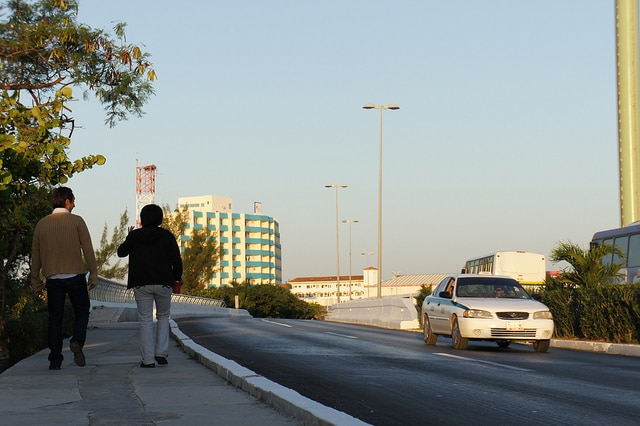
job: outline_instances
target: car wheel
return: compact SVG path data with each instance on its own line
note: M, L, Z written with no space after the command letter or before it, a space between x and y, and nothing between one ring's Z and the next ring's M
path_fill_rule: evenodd
M452 343L454 348L458 350L463 350L467 349L468 345L469 339L462 337L460 331L457 318L453 321L452 334Z
M506 340L498 340L497 343L498 347L503 348L508 348L511 342Z
M430 326L430 322L427 314L426 316L426 313L423 317L423 334L424 342L428 345L435 345L437 341L438 337L438 335L433 333L431 328Z
M548 349L550 345L550 340L538 340L533 343L533 347L536 352L546 352Z

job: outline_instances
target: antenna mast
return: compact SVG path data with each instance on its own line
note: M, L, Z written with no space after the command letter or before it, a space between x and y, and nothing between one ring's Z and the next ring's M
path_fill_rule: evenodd
M154 203L155 201L157 170L156 165L138 166L136 161L136 228L141 227L140 216L140 211L145 205Z

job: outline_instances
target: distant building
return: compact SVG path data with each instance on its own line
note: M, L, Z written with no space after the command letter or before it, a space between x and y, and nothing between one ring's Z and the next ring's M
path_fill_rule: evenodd
M429 287L433 290L445 277L452 274L448 273L439 273L435 274L395 274L392 279L381 283L381 291L382 297L388 296L411 295L416 295L421 289L423 285ZM374 291L377 297L377 289ZM377 283L373 285L377 287Z
M299 277L288 281L291 293L302 300L308 302L314 302L326 307L338 303L337 285L338 283L336 276L318 276L314 277ZM371 280L375 281L377 278L377 268L365 268L362 275L341 275L339 280L340 288L339 298L341 302L369 297L365 289L365 285Z
M204 196L186 197L178 197L178 209L182 210L186 205L189 211L188 223L184 233L182 247L184 248L193 230L207 228L214 232L215 237L222 250L219 263L208 287L220 287L229 285L233 282L248 282L252 284L263 284L282 285L282 267L279 222L272 217L260 214L233 213L233 203L232 198L209 195ZM253 208L262 213L262 204L257 202Z
M318 276L316 277L299 277L288 281L291 293L302 300L317 303L325 307L331 306L338 303L338 299L336 290L337 284L336 276ZM381 297L404 295L416 295L423 285L433 288L449 274L430 274L402 275L398 274L390 280L381 282ZM377 298L377 268L373 267L363 268L363 275L351 275L351 295L349 295L349 276L340 276L340 303L350 300L369 298Z

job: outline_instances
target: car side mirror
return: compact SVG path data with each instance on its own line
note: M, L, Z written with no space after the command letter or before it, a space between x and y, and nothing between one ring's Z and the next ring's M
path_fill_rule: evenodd
M442 291L439 293L439 297L444 298L451 299L452 297L451 293L448 291Z
M541 295L537 293L534 293L531 295L532 299L533 299L537 301L541 301Z

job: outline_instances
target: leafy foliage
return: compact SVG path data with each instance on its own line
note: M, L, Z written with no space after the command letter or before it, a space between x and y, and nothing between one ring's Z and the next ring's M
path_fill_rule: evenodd
M114 28L117 39L113 40L108 34L76 22L79 3L75 0L41 0L35 1L11 0L1 8L2 15L8 15L8 19L0 25L0 56L3 72L0 78L0 89L12 92L27 91L36 107L47 105L53 93L59 93L69 100L71 92L70 86L82 86L93 92L104 106L107 116L105 122L112 127L118 121L127 118L128 114L143 115L142 107L153 92L151 82L157 78L149 60L149 54L142 51L138 46L126 43L125 30L127 24L117 23ZM61 124L73 126L73 118L62 114L59 118ZM33 114L37 118L38 112L37 108Z
M105 157L99 154L86 156L75 160L69 158L68 151L76 124L70 107L75 87L84 91L84 97L93 92L105 108L107 125L114 126L118 120L126 119L129 114L142 115L142 106L154 92L151 83L156 77L147 53L142 52L138 46L125 43L125 24L115 25L116 41L102 30L96 30L77 22L78 4L76 0L10 0L0 6L0 121L0 259L4 260L0 282L0 293L3 303L0 317L4 315L4 298L9 272L17 269L16 261L28 257L32 232L38 219L50 212L50 191L53 186L66 183L73 175L106 163Z
M73 175L106 163L106 158L98 153L73 160L67 154L76 124L69 104L75 100L74 89L84 90L83 97L93 92L105 109L105 123L112 126L131 115L142 116L142 107L154 92L151 83L156 77L148 56L137 45L126 44L125 23L115 25L116 40L101 30L96 30L77 22L78 4L77 0L10 0L0 4L0 258L3 262L0 275L0 354L5 353L9 335L19 328L5 327L6 313L16 292L24 291L24 284L16 285L7 297L7 287L13 276L28 266L32 234L38 220L51 210L50 192L53 186L66 183Z
M616 343L630 343L638 338L638 328L640 324L640 309L638 301L638 285L617 285L613 284L586 289L580 289L578 293L580 298L581 312L579 319L580 330L583 337L590 340L601 340Z
M213 274L219 261L221 248L218 245L212 231L207 228L192 230L188 240L183 239L184 231L189 221L189 210L187 206L182 209L171 212L169 207L166 204L163 208L165 215L163 226L174 234L179 245L183 248L182 252L183 270L183 284L182 291L189 294L193 291L205 288L210 281Z
M612 255L622 260L624 254L619 248L611 245L604 245L585 250L573 243L558 243L550 255L553 262L565 261L572 265L570 269L564 270L557 279L549 277L541 293L543 303L547 305L553 314L557 337L580 338L617 343L628 343L637 342L640 331L640 286L631 284L611 284L619 281L621 264L607 262L603 262L604 257Z
M578 336L580 334L579 330L578 315L580 311L577 294L573 285L564 283L552 277L547 277L546 283L541 292L541 301L548 306L553 315L556 335L570 338Z
M425 299L432 293L432 289L431 286L423 285L422 285L419 291L419 293L416 297L416 308L418 312L418 318L421 325L422 323L422 305Z
M163 208L164 217L162 226L170 231L175 237L178 243L180 244L185 228L188 223L189 215L189 211L186 205L181 211L176 208L173 212L169 206L165 204L162 208Z
M107 278L123 279L127 272L127 265L121 265L116 253L119 245L123 243L127 235L129 223L128 211L126 210L121 214L119 225L113 229L111 241L108 241L108 232L106 222L104 227L100 243L100 247L95 251L96 260L98 267L98 272L100 276ZM115 261L113 265L110 264Z
M238 298L239 308L246 309L253 317L268 318L318 319L324 315L324 309L321 305L314 303L308 303L299 299L283 287L266 284L252 285L245 283L236 283L231 286L221 288L193 291L189 294L205 297L213 298L225 301L226 305L230 307L235 306L236 295Z
M561 242L552 250L550 260L554 262L564 261L570 264L572 269L563 270L558 280L563 283L576 286L588 288L592 288L601 284L609 282L613 278L619 278L622 265L615 263L603 263L603 259L607 256L613 254L619 258L623 258L624 254L618 247L611 245L603 245L595 247L591 249L584 249L576 244L571 242Z
M13 290L8 295L7 302L11 308L7 311L4 326L5 332L1 334L2 342L0 353L0 372L27 357L47 347L47 338L48 316L46 298L46 292L39 297L29 289L17 282L10 280ZM65 311L63 323L63 334L66 338L72 335L74 312L68 299L65 305Z
M193 289L204 288L209 282L220 257L220 250L212 233L208 228L202 229L194 229L191 234L188 242L182 253L183 267L183 288L186 293Z

